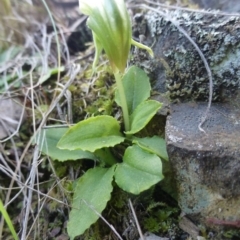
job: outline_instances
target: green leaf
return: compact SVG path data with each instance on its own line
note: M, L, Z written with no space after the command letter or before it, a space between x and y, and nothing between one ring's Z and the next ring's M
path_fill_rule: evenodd
M97 157L101 164L102 163L106 164L108 166L112 166L113 164L117 163L117 161L113 154L112 153L110 149L111 148L101 148L103 149L99 149L94 152L94 155L97 156Z
M11 74L6 74L5 76L5 74L1 77L0 78L0 94L5 92L6 91L6 87L11 83L17 78L17 76L15 73L14 76L11 72ZM16 81L13 85L14 85L14 87L18 88L20 87L20 83Z
M122 135L120 131L120 126L117 120L110 116L99 116L95 117L92 117L78 123L74 126L70 128L66 133L60 140L57 145L60 149L74 150L79 149L93 152L96 150L101 148L114 146L124 141L124 137Z
M144 128L147 124L161 107L162 105L162 104L154 100L148 100L143 102L139 105L138 106L130 117L130 122L131 128L130 126L130 131L124 132L127 134L133 134L139 131Z
M70 213L67 229L69 235L72 240L77 236L83 234L85 230L89 228L91 224L97 221L99 217L94 210L98 212L99 214L103 211L111 197L111 193L113 188L112 183L115 167L115 166L108 169L101 168L97 167L89 170L78 180L74 193L73 200L72 209Z
M2 64L6 63L6 62L11 60L16 57L16 55L23 51L23 47L16 46L12 46L10 47L4 51L0 53L0 64Z
M11 220L0 198L0 212L6 222L11 233L14 240L18 240L19 239L13 225Z
M153 137L140 138L134 137L133 143L134 143L138 144L141 148L147 151L155 154L159 156L159 157L165 159L163 160L168 160L168 155L166 149L166 143L164 139L157 136L153 136Z
M49 70L43 75L39 78L38 84L42 84L46 81L53 75L58 73L59 72L63 72L65 69L65 67L63 66L59 67L47 69Z
M92 67L93 69L93 73L97 72L96 71L96 69L100 55L103 49L102 44L101 46L101 41L98 40L100 39L98 39L96 34L93 32L92 31L93 40L95 48L95 54L93 63Z
M115 176L115 180L119 187L120 187L125 191L129 192L133 194L138 194L145 190L149 189L150 187L158 182L164 178L162 171L162 163L160 158L156 155L148 152L136 145L128 147L125 152L123 159L123 163L117 165Z
M76 150L72 151L68 150L64 150L57 148L57 144L61 137L67 132L68 128L51 128L47 129L43 129L34 140L34 143L39 145L40 151L49 156L54 160L64 161L69 160L88 159L97 160L95 156L92 153L80 150Z
M139 104L146 100L150 97L150 92L151 88L148 76L146 74L143 70L135 66L131 66L128 70L123 77L122 82L123 80L123 85L126 98L127 102L128 110L129 114L132 114L133 112ZM116 92L115 100L120 107L120 98L118 90Z

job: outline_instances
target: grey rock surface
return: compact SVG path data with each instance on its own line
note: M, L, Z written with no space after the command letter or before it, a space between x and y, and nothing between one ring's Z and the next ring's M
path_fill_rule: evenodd
M163 238L156 235L152 233L148 233L148 232L144 234L144 240L169 240L169 238ZM138 239L141 240L141 238Z
M169 157L177 184L179 204L183 212L193 219L204 224L209 218L235 220L240 219L240 161L240 109L234 105L218 103L212 106L207 120L203 127L206 132L206 134L198 130L198 125L206 108L206 104L202 103L182 103L173 105L171 115L168 117L166 129L167 147Z
M212 9L218 9L222 11L231 12L240 12L240 1L238 0L192 0L192 2L196 3L201 7L207 9L211 8Z
M134 33L136 35L146 35L145 43L153 48L155 55L154 59L151 59L142 52L135 56L134 63L145 69L150 75L154 89L161 92L168 92L171 99L180 99L181 101L196 100L204 101L208 99L209 95L209 78L203 62L199 54L194 46L176 26L171 21L180 26L199 47L206 59L211 69L213 77L213 101L224 101L228 98L231 98L240 87L240 60L240 18L229 16L202 13L203 12L166 11L164 17L155 12L149 12L142 17L140 16L135 17L136 23Z
M240 132L240 17L238 17L199 13L194 13L175 11L169 11L166 18L154 12L149 12L143 16L139 15L135 18L136 23L134 33L146 35L145 44L152 46L156 58L151 59L142 51L137 52L134 62L149 72L154 89L178 103L171 105L166 127L166 136L169 159L176 185L179 204L182 210L194 223L213 228L223 228L227 226L239 226L238 221L240 217ZM183 28L200 48L210 66L213 76L213 103L203 128L207 134L200 131L198 127L205 113L207 106L206 102L209 97L209 80L202 60L194 47L169 19L173 20ZM166 180L169 175L165 174Z

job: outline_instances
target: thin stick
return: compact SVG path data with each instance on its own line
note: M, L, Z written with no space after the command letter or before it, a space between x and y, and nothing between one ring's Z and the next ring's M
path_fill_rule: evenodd
M35 145L35 148L33 158L32 168L30 174L31 178L30 179L30 187L31 187L28 192L28 195L26 205L26 209L23 223L22 227L23 226L21 237L21 240L23 240L27 239L26 236L28 224L28 222L30 211L32 204L31 206L32 200L32 196L33 192L32 189L34 186L36 175L37 167L37 163L39 152L39 150L38 145Z
M114 227L109 223L108 222L93 206L89 204L83 199L81 199L91 210L95 212L95 214L96 214L108 225L115 234L120 240L123 240Z
M48 6L47 2L45 0L41 0L47 12L51 22L53 28L54 34L55 32L55 37L57 48L57 60L58 66L60 69L61 63L60 45L59 38L57 32L57 28L54 20L53 17L52 13ZM60 73L61 75L60 71L58 71L57 76L57 83L60 82ZM55 94L53 98L54 100L57 93L55 91L54 95Z
M129 200L129 205L135 221L137 227L141 240L145 240L145 239L142 233L138 220L134 209L132 203L131 199L129 197L128 202Z

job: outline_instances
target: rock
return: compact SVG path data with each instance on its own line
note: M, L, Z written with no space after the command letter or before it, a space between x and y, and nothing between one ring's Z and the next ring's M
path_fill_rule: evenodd
M145 44L152 47L155 57L151 60L143 50L136 50L132 62L145 69L150 75L153 88L179 104L172 104L170 108L170 114L167 119L166 130L167 149L169 156L169 161L176 185L179 205L188 218L197 224L201 224L206 227L216 228L221 230L227 227L239 227L240 212L239 208L240 202L240 87L240 18L236 17L201 13L192 13L180 11L165 12L167 19L154 12L149 12L144 15L137 15L135 19L134 36L145 35ZM213 102L207 120L202 126L206 133L201 132L198 127L205 113L209 96L209 79L203 63L196 50L189 41L169 19L176 21L184 29L200 48L210 66L213 76ZM170 175L166 174L164 178L168 179Z
M71 54L75 54L79 52L79 51L83 51L87 49L86 43L92 41L92 34L90 30L86 25L86 17L81 14L79 10L79 0L46 0L47 3L53 15L55 22L60 23L57 27L63 28L64 34L68 48ZM37 0L32 1L36 7L37 6L44 11L48 18L46 10L42 2ZM48 25L51 26L51 21L48 21Z
M199 4L200 7L207 9L211 8L212 9L217 9L228 12L239 12L240 10L240 4L239 0L210 0L212 1L206 0L191 0L195 3Z
M148 233L148 232L144 234L144 240L169 240L169 238L165 238L159 237L156 235L152 233ZM142 240L140 237L139 240Z
M204 101L208 99L209 95L209 79L203 62L196 50L190 42L169 19L180 25L198 46L205 57L211 69L213 76L213 101L225 101L230 98L235 94L235 90L240 88L240 63L239 59L240 53L240 18L236 17L202 13L178 11L163 12L167 17L167 19L155 12L149 12L144 15L139 15L135 16L134 34L136 37L140 35L145 35L145 39L144 43L152 47L155 55L154 59L150 59L148 55L143 51L139 51L134 55L133 63L145 69L150 75L154 90L161 92L168 92L171 99L177 99L183 101L195 100Z
M238 221L240 218L240 211L239 207L240 203L240 127L240 108L230 104L216 103L212 105L209 115L203 127L207 134L199 131L198 126L206 108L206 103L182 103L173 105L171 113L167 121L166 130L167 148L177 185L178 195L178 202L183 212L191 219L204 225L208 225L208 219L213 219ZM211 227L216 227L212 221Z

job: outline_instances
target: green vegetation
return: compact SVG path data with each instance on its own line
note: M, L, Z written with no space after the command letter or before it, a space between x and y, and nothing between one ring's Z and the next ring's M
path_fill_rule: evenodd
M146 50L152 55L151 49L131 39L132 32L130 21L124 1L120 0L110 1L103 0L98 2L88 1L81 1L80 10L89 16L87 23L93 34L96 51L93 67L93 73L97 73L97 64L98 58L102 50L105 51L110 63L116 83L115 101L122 110L124 127L115 117L107 115L94 116L82 121L67 129L46 129L41 133L39 142L41 147L41 151L55 159L62 161L82 159L90 159L96 162L96 166L90 169L81 177L75 182L73 201L68 224L68 233L71 239L84 233L99 217L101 213L105 208L108 201L110 200L114 182L125 191L136 195L148 189L163 179L161 159L168 159L166 151L165 141L158 136L140 138L137 134L147 125L161 107L162 104L154 100L149 100L151 88L149 80L144 71L134 66L125 69L131 44L133 44ZM44 136L47 141L42 141Z
M5 220L7 224L10 231L11 231L12 237L15 239L13 240L18 240L18 237L13 225L11 220L7 212L4 207L3 203L2 202L0 198L0 212Z

